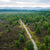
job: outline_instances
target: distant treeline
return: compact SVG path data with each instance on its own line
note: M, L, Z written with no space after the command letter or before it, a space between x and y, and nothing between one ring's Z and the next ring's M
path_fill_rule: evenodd
M20 10L8 9L0 9L0 12L6 11L10 11L13 12L11 11L18 12L29 12L38 11L36 10Z
M46 10L18 10L14 9L16 10L12 9L0 9L0 12L6 12L4 11L8 12L6 11L11 12L32 12L43 11L48 11Z

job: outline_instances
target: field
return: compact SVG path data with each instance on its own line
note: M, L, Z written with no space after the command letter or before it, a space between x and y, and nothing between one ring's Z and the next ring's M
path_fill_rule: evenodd
M20 19L21 19L29 31L32 37L35 41L36 45L37 43L38 50L50 50L50 11L39 11L35 12L27 12L23 13L25 12L21 13L22 12L18 13L10 13L0 14L0 50L31 50L29 49L33 50L34 50L32 42L31 41L27 34L27 33L23 27L20 21ZM29 44L31 45L28 45ZM31 48L29 48L29 47L30 47ZM33 49L32 49L32 48L33 48Z

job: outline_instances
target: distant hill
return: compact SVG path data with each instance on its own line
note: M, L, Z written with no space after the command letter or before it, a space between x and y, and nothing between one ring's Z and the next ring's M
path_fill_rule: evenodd
M50 7L45 8L39 7L0 7L0 12L5 11L18 11L16 12L21 11L21 12L24 11L24 12L27 11L32 11L30 12L37 11L50 11Z
M0 7L0 9L12 9L23 10L50 10L50 7L45 8L39 7Z

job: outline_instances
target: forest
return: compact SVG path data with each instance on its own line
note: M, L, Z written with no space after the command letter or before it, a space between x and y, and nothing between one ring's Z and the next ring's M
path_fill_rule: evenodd
M33 38L37 46L38 50L50 50L50 11L37 11L35 12L22 12L24 13L20 12L16 13L17 12L13 13L6 13L0 14L0 50L34 50L34 46L26 31L23 26L21 22L20 21L21 18L22 22L23 22L30 33L31 37L32 35L32 40Z

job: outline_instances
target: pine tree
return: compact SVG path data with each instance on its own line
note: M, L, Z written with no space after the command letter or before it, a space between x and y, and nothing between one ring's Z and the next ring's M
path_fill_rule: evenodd
M40 33L40 28L41 27L37 26L36 31L36 33Z

